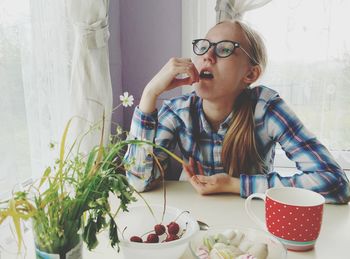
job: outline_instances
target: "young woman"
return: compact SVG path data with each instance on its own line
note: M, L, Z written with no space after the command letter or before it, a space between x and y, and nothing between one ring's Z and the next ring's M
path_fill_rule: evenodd
M197 57L194 63L188 58L172 58L145 87L139 105L135 110L130 132L130 138L148 139L172 151L178 144L185 162L181 178L187 177L196 190L203 195L223 192L238 193L244 198L255 192L263 192L268 188L276 186L292 186L310 189L323 195L328 203L347 203L350 199L349 181L343 171L335 161L325 147L306 128L275 91L264 86L250 87L260 76L266 65L266 56L264 44L258 34L241 21L226 21L218 24L208 31L205 39L193 40L193 50ZM149 147L142 148L131 145L125 157L128 161L138 161L131 164L127 172L128 180L140 191L151 189L153 185L161 176L151 154L153 151L166 169L169 156L160 150ZM277 142L281 145L287 156L294 161L300 172L288 177L282 176L273 170L274 150ZM176 87L193 84L195 88L194 92L165 102L158 113L155 102L160 94ZM188 74L187 78L179 79L178 74Z

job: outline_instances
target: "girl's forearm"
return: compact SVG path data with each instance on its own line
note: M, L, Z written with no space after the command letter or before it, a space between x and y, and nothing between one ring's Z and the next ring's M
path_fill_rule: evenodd
M146 86L141 97L140 103L139 104L139 108L142 112L147 113L151 113L155 111L156 109L156 102L158 97L159 96L155 94Z

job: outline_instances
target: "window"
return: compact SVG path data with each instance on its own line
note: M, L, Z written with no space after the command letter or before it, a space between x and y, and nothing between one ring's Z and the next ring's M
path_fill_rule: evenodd
M285 0L281 1L273 1L263 7L246 13L243 20L260 32L264 39L267 47L269 62L264 75L258 82L276 90L295 112L304 123L329 149L343 168L350 169L350 131L346 130L350 127L350 93L348 89L350 81L350 34L346 33L350 18L348 14L350 7L350 2L338 0L332 1L325 1L314 0L304 1ZM215 0L203 1L183 1L183 27L189 24L183 32L183 56L191 56L191 39L204 36L207 30L214 25L216 17L215 10ZM283 151L277 150L275 165L283 167L294 167L294 163L285 158Z

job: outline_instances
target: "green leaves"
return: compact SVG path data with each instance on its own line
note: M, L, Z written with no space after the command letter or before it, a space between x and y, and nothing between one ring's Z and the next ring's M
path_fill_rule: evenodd
M87 245L88 249L91 250L95 248L98 244L98 241L96 236L97 232L97 225L95 221L90 217L88 220L87 224L84 229L83 236L83 240Z
M103 146L103 125L99 145L91 149L87 155L73 154L73 148L77 140L71 145L67 156L65 146L71 119L66 126L60 142L59 159L50 167L46 168L39 182L24 191L14 193L13 198L8 201L0 202L4 206L0 207L0 224L7 218L11 218L14 223L20 249L22 238L21 221L33 218L35 223L34 228L36 245L43 251L55 253L69 250L79 242L79 235L82 231L82 237L89 250L93 249L98 245L97 234L108 227L111 246L114 247L120 243L117 224L113 217L120 210L127 211L130 203L136 201L135 194L144 199L128 182L124 174L123 167L125 163L123 159L123 153L129 144L140 145L150 145L161 148L150 142L139 140L124 140L117 138L107 146ZM108 202L110 193L116 195L120 202L116 212L114 212Z
M44 172L43 177L42 177L38 188L40 188L43 184L48 178L51 172L51 167L48 167Z
M111 242L111 246L114 248L117 243L118 245L119 243L120 241L119 242L118 231L117 226L113 218L112 217L110 221L109 234L109 238ZM119 249L120 251L119 245L118 246L118 251L119 253Z

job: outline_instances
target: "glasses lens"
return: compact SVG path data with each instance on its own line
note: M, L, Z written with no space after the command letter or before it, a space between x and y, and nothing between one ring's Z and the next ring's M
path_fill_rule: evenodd
M206 53L210 46L210 45L209 41L205 40L197 40L199 41L194 41L193 45L193 49L194 53L198 55L202 55Z
M227 41L221 41L223 42L219 42L216 46L216 55L220 57L227 57L231 55L234 51L235 50L235 46L234 43Z

